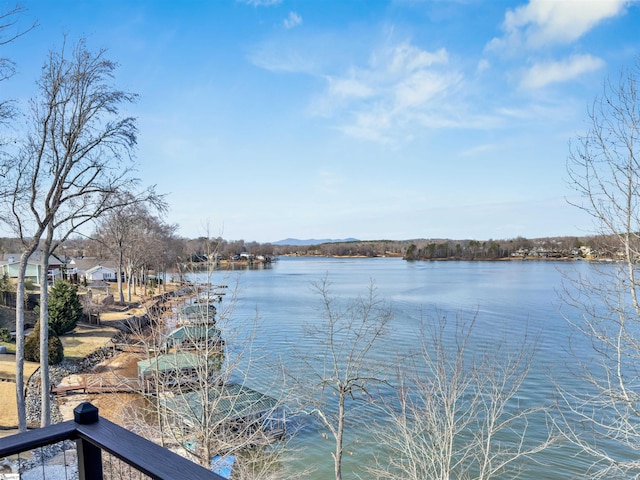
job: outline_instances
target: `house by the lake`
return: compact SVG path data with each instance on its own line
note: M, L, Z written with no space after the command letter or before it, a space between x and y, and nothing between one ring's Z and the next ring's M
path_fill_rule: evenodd
M85 271L84 276L87 282L106 281L116 281L116 271L112 268L102 265L97 265Z
M64 278L65 270L66 266L64 260L53 254L49 256L49 265L47 273L43 274L41 266L42 252L36 251L29 257L26 271L25 280L29 280L36 284L40 284L47 277L50 285L56 280ZM8 253L3 255L0 261L0 273L13 279L17 279L19 270L21 253Z

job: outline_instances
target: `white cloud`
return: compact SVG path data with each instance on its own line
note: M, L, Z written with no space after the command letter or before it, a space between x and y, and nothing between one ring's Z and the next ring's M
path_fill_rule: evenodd
M350 136L379 143L386 143L390 141L391 137L388 132L392 129L394 121L390 112L380 108L373 108L355 112L354 117L351 121L342 125L339 130Z
M298 13L291 11L288 16L283 22L284 27L288 29L289 29L293 28L302 24L302 18Z
M505 36L500 38L494 38L488 45L489 49L517 48L524 45L533 49L552 44L566 44L575 41L604 20L623 14L630 0L530 0L528 4L507 11L503 25Z
M294 48L281 48L276 44L265 44L249 52L248 57L249 61L254 65L260 68L274 72L305 73L313 75L317 73L319 68L314 57L298 50Z
M451 119L440 118L443 112L442 105L462 80L462 76L449 67L449 54L444 48L432 52L424 50L408 42L403 42L371 53L368 63L360 68L352 67L345 73L324 76L328 86L321 97L316 100L311 111L315 114L336 117L341 124L339 129L348 135L368 140L386 142L399 137L411 138L417 129L429 127L451 125Z
M349 136L382 143L402 143L436 129L455 128L487 129L501 121L494 112L472 108L466 99L474 95L473 86L466 84L462 71L452 63L449 52L444 48L426 50L409 41L394 42L390 40L379 48L371 50L366 61L354 64L352 55L331 55L318 46L328 44L317 39L294 43L274 41L262 44L251 52L249 59L256 66L273 71L308 74L324 82L325 87L312 98L307 110L310 115L323 117L334 124L334 128Z
M351 77L343 78L339 78L325 77L329 84L328 91L329 95L333 97L350 98L366 98L372 96L374 93L374 89L366 83L356 78Z
M255 7L264 6L272 6L280 4L283 0L236 0L240 3L244 3Z
M491 69L491 64L488 60L484 59L481 59L478 63L476 70L477 74L481 74Z
M585 73L592 72L604 67L605 63L602 59L589 55L575 55L566 60L562 61L541 63L536 64L529 69L522 78L520 83L521 87L528 89L534 89L543 87L552 83L563 82L573 79Z
M402 43L394 48L391 53L391 58L388 62L388 68L391 73L402 74L408 74L431 66L435 64L448 62L448 55L444 47L434 52L428 52L407 43Z
M460 152L460 156L465 157L473 157L477 155L489 152L493 152L499 150L499 146L496 144L480 144Z
M402 108L422 105L434 98L437 95L447 90L453 80L451 76L429 71L419 71L397 83L394 88L394 92L396 108Z

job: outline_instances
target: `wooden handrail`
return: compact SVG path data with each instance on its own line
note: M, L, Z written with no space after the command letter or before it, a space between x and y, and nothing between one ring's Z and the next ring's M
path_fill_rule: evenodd
M67 440L75 440L77 445L80 480L102 480L102 466L100 458L101 451L106 451L149 477L159 480L181 479L188 480L224 480L222 477L203 467L121 427L105 419L98 416L98 409L86 401L74 409L74 420L68 421L10 436L0 439L0 458Z

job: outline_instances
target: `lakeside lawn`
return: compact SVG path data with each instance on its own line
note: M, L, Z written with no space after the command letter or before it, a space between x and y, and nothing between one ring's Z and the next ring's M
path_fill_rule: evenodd
M15 360L15 355L11 354L0 354L0 378L4 381L0 381L0 427L17 427L17 417L16 394L15 373L16 369ZM24 381L27 382L30 376L39 368L39 364L34 362L25 362L24 367Z
M105 326L96 327L82 326L77 326L73 332L60 337L64 348L64 353L65 359L74 360L80 360L107 344L118 332L116 328ZM16 346L14 342L0 342L0 345L5 346L7 350L7 354L15 355ZM15 372L15 359L13 362ZM2 372L0 369L0 376Z
M13 382L0 382L0 427L5 428L17 428L17 416L16 389L16 384Z
M77 326L74 332L61 337L65 352L65 358L71 360L80 360L108 343L118 331L114 328L108 327L95 327ZM17 426L17 415L15 373L16 369L14 353L0 354L0 390L0 427L11 428ZM24 362L24 378L25 384L38 368L39 364L34 362ZM15 343L4 343L11 352L15 352Z
M79 361L107 344L119 332L116 328L105 326L94 326L78 325L73 332L60 337L64 347L65 360ZM15 373L15 342L0 343L7 347L7 354L0 354L0 381L0 397L0 427L9 428L17 428L17 417ZM101 320L108 321L118 321L133 315L142 315L146 313L146 308L139 305L141 298L135 297L129 305L134 308L123 311L116 309L101 314ZM15 311L4 307L0 311L0 326L10 329L15 325ZM39 367L39 363L25 362L24 378L26 383L31 376ZM35 324L36 316L29 312L34 317L29 319ZM120 398L116 403L121 407L123 402Z
M118 331L114 327L101 326L97 327L81 326L77 326L73 332L60 337L64 348L64 353L65 359L72 360L80 360L84 358L104 346L115 336Z
M5 382L0 382L0 385L9 381L15 383L15 377L16 367L14 354L0 354L0 379L5 380ZM39 364L35 362L24 362L24 378L25 383L31 375L39 368ZM15 385L14 387L14 397L15 395Z

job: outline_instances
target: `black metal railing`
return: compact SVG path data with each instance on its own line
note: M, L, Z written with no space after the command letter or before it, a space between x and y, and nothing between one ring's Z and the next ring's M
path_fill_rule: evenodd
M11 456L68 440L76 441L79 480L101 480L105 478L103 464L103 453L106 452L136 470L140 474L152 479L163 480L181 479L186 480L224 480L222 477L187 459L125 429L99 416L97 408L87 402L78 405L74 410L74 420L68 421L10 436L0 439L0 458Z

